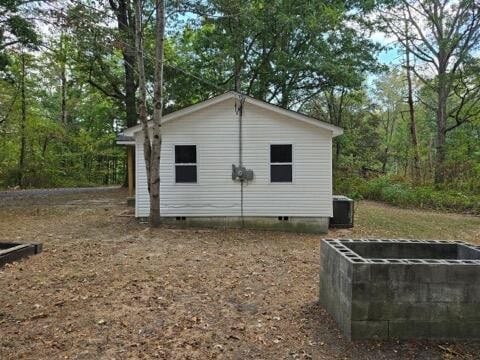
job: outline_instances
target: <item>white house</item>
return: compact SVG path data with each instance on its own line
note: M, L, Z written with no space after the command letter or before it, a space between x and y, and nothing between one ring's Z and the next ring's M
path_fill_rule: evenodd
M328 220L332 215L332 138L341 134L343 129L307 116L234 92L229 92L164 116L162 122L162 140L160 174L160 201L161 215L164 220L184 222L212 222L220 225L244 223L248 226L291 229L306 231L327 232ZM135 213L136 217L149 217L149 201L143 152L143 136L141 125L124 130L120 144L129 144L124 139L133 138L135 147Z

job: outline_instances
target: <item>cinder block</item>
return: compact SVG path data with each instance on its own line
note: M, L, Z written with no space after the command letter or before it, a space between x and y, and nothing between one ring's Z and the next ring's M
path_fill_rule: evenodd
M429 287L428 283L408 282L391 283L390 285L394 288L392 297L391 296L392 301L407 303L428 302L430 298Z
M434 303L441 302L447 302L460 303L468 300L468 288L462 284L440 283L430 283L432 284L427 284L428 288L428 298L424 300Z
M385 320L406 321L410 320L431 321L431 303L399 302L387 302L385 303L370 303L368 314L368 320Z
M480 301L480 285L473 285L467 286L466 285L465 302L472 303L479 303Z
M399 267L395 265L385 264L379 264L375 266L370 266L370 273L371 281L376 282L380 281L383 282L390 281L390 268L394 267L398 268Z
M2 242L0 245L0 268L7 263L17 261L23 258L36 254L40 253L42 250L42 243L8 243Z
M447 282L447 274L449 270L449 265L443 264L438 264L436 265L427 265L427 267L431 269L429 269L431 275L430 278L430 283L443 283Z
M443 339L447 340L462 340L476 338L480 338L480 321L439 321L437 322L432 322L430 325L430 331L429 338Z
M431 337L431 322L427 321L401 320L395 321L389 321L389 338L408 339L416 338L419 339L425 339Z
M360 340L361 339L370 339L374 338L381 339L385 339L389 338L389 326L388 321L357 321L353 320L351 324L351 338Z
M32 243L33 247L34 245L35 250L35 254L38 254L42 252L43 250L43 244L41 243Z
M352 283L352 299L357 300L362 299L367 299L372 302L392 301L395 296L393 289L389 286L387 282L370 282L366 283Z
M450 303L437 304L437 306L431 308L435 308L439 307L440 309L445 308L441 313L435 314L434 319L442 320L444 319L452 321L480 321L480 302L458 303L454 303L450 302Z
M475 259L477 251L480 259L480 248L471 248L474 252L460 250L468 244L441 241L385 240L332 240L328 242L322 241L320 285L319 301L333 316L346 336L352 339L382 338L395 337L405 339L417 338L442 339L480 339L480 260ZM377 258L382 254L398 258L387 259ZM397 256L416 256L416 258L402 259ZM345 248L358 252L357 257ZM461 256L471 258L465 260Z
M371 304L369 301L359 300L353 300L351 306L351 319L354 320L368 320L369 318L369 308Z
M445 282L468 284L471 286L480 286L480 279L478 267L473 265L459 265L453 266L444 266L449 269L447 269Z
M366 263L355 263L354 265L353 263L352 274L352 282L357 283L363 283L370 282L371 280L371 276L370 272L371 268L371 265Z

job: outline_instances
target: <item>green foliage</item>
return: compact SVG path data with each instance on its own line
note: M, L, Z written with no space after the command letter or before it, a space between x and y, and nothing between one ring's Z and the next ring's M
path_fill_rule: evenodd
M67 84L67 107L68 111L67 122L63 124L61 115L62 109L61 103L62 93L59 79L61 67L58 66L58 58L55 53L44 53L41 57L35 58L26 56L26 70L24 82L26 114L24 131L21 126L23 121L21 108L22 100L20 94L22 75L19 56L13 56L9 69L11 81L0 81L0 100L12 105L5 113L0 112L0 188L17 186L21 178L23 187L83 186L105 184L116 184L124 182L124 149L115 146L115 126L119 111L111 100L104 98L99 92L70 80ZM22 137L26 144L23 165L20 161L20 150Z
M6 50L12 46L19 44L23 46L33 48L39 44L39 36L34 27L29 13L32 11L31 7L36 6L34 2L22 0L4 0L0 2L0 71L4 71L9 63L9 56Z
M458 113L454 112L462 103L461 93L476 91L480 82L478 53L468 57L468 67L461 67L464 81L453 79L456 93L449 97L447 127L454 127L446 136L445 183L432 188L436 151L436 94L432 87L414 80L415 113L421 179L411 186L413 153L407 109L405 69L399 64L372 81L371 74L383 69L376 61L378 46L369 36L368 16L382 4L392 4L396 1L252 0L169 1L168 31L165 46L165 114L234 88L260 99L303 112L343 128L345 134L334 139L333 150L336 190L356 196L382 200L404 206L410 204L437 208L452 207L468 211L472 206L460 194L478 195L480 181L480 101L469 97ZM138 82L132 44L132 2L119 0L109 2L75 1L56 11L24 0L6 0L0 6L0 187L15 186L23 178L25 186L59 186L85 184L118 183L124 180L124 150L114 146L115 133L136 122L135 92ZM153 2L145 2L145 60L148 88L151 92L154 62ZM57 27L36 52L30 50L38 41L38 35L29 19L43 16ZM22 117L20 53L27 54L26 95L26 118ZM113 6L125 4L128 25L121 31ZM24 161L20 162L20 146L22 138L25 143ZM456 121L467 118L461 126L455 127ZM13 40L15 47L5 46Z
M335 183L335 193L339 193L346 194L355 199L365 199L381 201L394 205L404 207L414 207L463 212L476 214L480 214L480 192L472 193L449 189L437 189L432 186L415 186L391 177L381 177L369 180L358 177L337 176Z
M358 31L360 17L366 13L356 2L302 1L212 0L207 2L203 14L196 23L178 31L175 37L175 44L183 57L177 63L212 84L217 84L217 88L190 77L195 92L203 96L228 89L235 89L264 100L278 103L285 107L297 107L327 86L344 86L350 88L359 88L367 71L375 71L378 66L375 57L377 46ZM176 87L174 91L182 96L189 89ZM185 75L176 72L173 81L177 82ZM180 96L175 102L184 100Z

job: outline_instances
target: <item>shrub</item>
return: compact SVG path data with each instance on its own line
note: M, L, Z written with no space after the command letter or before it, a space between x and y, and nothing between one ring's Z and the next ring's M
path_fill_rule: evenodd
M345 177L339 176L335 183L335 194L344 194L355 199L365 199L381 201L394 205L404 207L411 207L426 208L480 214L480 194L469 194L456 190L451 190L446 187L442 190L438 190L431 186L413 186L407 183L387 177L381 177L370 180L352 177Z

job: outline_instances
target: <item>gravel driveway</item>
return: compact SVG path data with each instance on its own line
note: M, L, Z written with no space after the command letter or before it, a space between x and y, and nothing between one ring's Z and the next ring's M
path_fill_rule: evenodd
M102 196L112 192L118 191L121 188L118 186L107 186L103 187L90 187L68 188L33 189L0 191L0 205L16 207L30 205L51 205L64 203L66 204L70 201L87 197L94 198L98 196L102 197Z
M95 193L116 190L120 188L117 186L109 186L107 187L91 187L69 188L61 188L39 189L13 190L4 191L0 191L0 200L9 199L16 198L14 199L37 197L42 197L59 195L63 195L83 193Z

